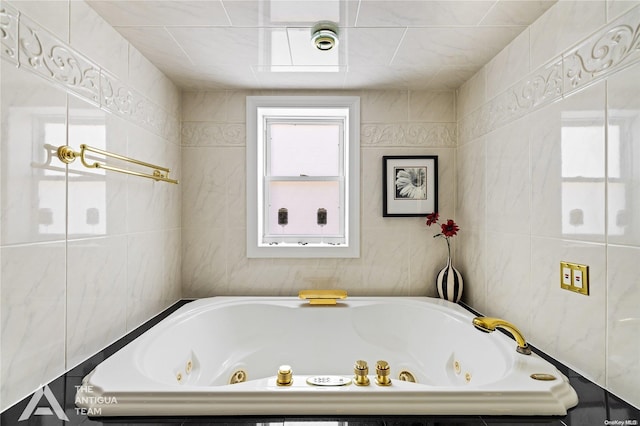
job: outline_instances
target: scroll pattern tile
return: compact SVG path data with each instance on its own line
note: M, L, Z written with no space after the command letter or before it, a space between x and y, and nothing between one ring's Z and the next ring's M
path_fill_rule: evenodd
M421 146L444 147L455 147L457 138L456 135L456 127L455 123L401 123L397 124L363 124L361 128L361 145L366 146Z
M67 44L63 42L23 14L8 4L3 4L0 8L0 54L3 59L33 72L107 111L111 112L152 132L159 136L172 141L178 141L180 136L180 124L177 118L168 113L160 106L120 81L109 72L90 60Z
M246 127L244 123L228 123L206 122L183 122L182 127L182 144L190 146L244 146L246 141Z
M2 57L12 63L17 64L18 62L17 45L18 35L18 13L15 9L8 5L3 4L0 8L0 47L2 51Z
M603 76L634 62L640 59L640 8L636 7L632 11L615 21L603 31L594 35L581 45L564 55L564 74L565 92L576 90Z
M66 89L79 95L95 104L99 104L99 67L57 39L52 35L24 16L20 16L19 25L19 61L21 66L25 66L36 73L61 85Z
M459 121L459 141L464 144L511 122L537 109L598 81L630 65L640 61L640 6L638 6L592 35L576 47L568 50L560 57L531 73L509 89L466 116Z

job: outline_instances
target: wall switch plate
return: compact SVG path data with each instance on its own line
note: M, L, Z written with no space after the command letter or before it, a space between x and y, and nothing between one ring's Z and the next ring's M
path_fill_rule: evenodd
M588 266L579 264L561 261L560 264L560 284L561 288L585 295L589 295L588 278Z

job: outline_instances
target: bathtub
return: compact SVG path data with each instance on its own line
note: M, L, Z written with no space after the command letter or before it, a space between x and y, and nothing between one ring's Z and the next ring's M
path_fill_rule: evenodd
M432 414L487 415L562 415L579 401L567 379L555 367L536 355L524 355L516 352L514 341L502 333L483 333L471 326L473 315L460 306L439 299L355 297L344 300L333 306L314 306L295 298L214 297L191 302L180 308L137 339L104 361L85 377L76 394L75 404L86 413L97 416L234 415L410 415ZM354 364L360 359L369 365L370 386L357 386L354 380ZM389 387L377 385L375 367L378 360L387 361L391 371ZM290 365L293 380L289 386L278 386L278 371L282 365ZM533 374L550 380L534 380Z

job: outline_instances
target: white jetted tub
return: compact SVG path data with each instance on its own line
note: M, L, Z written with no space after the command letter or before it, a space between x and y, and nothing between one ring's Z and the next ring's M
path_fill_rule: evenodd
M502 333L482 333L472 326L473 315L458 305L437 299L353 297L332 306L315 306L296 298L213 297L188 303L98 366L86 377L76 395L76 405L90 414L103 416L172 415L336 415L433 414L562 415L578 402L577 395L564 376L552 365L534 354L526 355L516 352L516 342ZM355 385L354 365L360 360L368 362L369 386ZM385 360L390 369L388 386L377 385L376 363ZM278 386L278 380L288 382L286 375L277 376L281 365L290 365L292 380L288 386ZM532 379L531 374L546 380Z

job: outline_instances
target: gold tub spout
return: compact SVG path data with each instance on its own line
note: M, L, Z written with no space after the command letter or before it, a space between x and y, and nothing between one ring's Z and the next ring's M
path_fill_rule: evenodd
M328 290L301 290L299 293L299 298L309 300L310 305L335 305L338 299L343 299L347 298L347 293L345 290L335 289L330 289Z
M485 332L492 332L496 330L496 328L502 328L511 334L517 343L516 352L526 355L531 355L531 349L521 332L512 324L503 319L491 317L475 317L472 321L473 325L478 329Z

